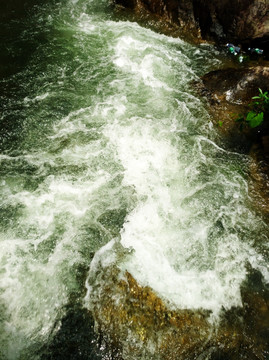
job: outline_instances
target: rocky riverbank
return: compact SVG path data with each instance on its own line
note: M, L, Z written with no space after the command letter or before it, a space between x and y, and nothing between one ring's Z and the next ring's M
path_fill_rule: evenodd
M200 83L196 83L195 86L199 93L206 98L209 111L215 124L223 134L228 145L241 151L251 154L254 162L252 169L255 169L253 176L260 184L257 188L264 189L262 198L266 197L266 201L269 205L268 164L269 160L269 138L268 113L264 113L264 120L262 125L252 129L237 122L234 120L241 114L246 114L249 110L249 104L254 96L258 95L260 89L265 93L269 88L269 8L268 1L254 0L243 0L235 2L230 0L212 2L205 0L113 0L117 5L127 10L128 15L133 14L136 20L145 21L152 27L160 31L173 36L179 36L189 41L196 43L207 41L223 48L228 41L240 46L241 54L245 57L248 53L248 48L258 47L263 50L263 55L255 56L242 63L235 61L227 68L211 72L203 76ZM234 60L238 60L240 56L233 56ZM267 209L269 214L269 206L262 207Z
M227 146L232 149L251 155L251 161L249 169L250 176L249 187L250 194L257 211L262 212L267 218L269 213L269 116L268 111L264 113L264 122L259 126L252 128L248 125L246 121L236 121L241 116L248 113L250 109L249 103L253 102L252 96L257 96L259 88L264 92L268 91L269 87L269 69L268 65L253 65L249 67L237 68L230 68L213 71L203 76L201 81L194 85L201 96L203 96L208 104L208 108L216 127L217 125Z
M114 0L115 3L135 11L141 18L147 14L152 14L157 17L161 23L171 24L173 28L177 27L181 32L182 36L192 37L194 39L201 39L211 40L224 43L228 41L240 43L245 47L254 46L264 48L268 56L269 32L269 25L268 4L268 0L244 0L238 1L224 0L220 0L212 2L208 0L118 0Z

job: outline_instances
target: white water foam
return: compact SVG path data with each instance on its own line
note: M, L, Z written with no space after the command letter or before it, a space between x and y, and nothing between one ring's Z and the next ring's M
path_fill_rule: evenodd
M113 143L117 144L118 155L125 169L124 183L134 186L140 199L146 198L128 217L121 235L121 242L124 247L136 250L127 261L119 265L122 270L130 272L141 285L149 286L176 307L193 309L202 308L211 310L216 313L223 307L241 306L240 285L246 276L245 263L247 256L247 251L236 236L227 235L223 242L216 244L215 253L210 254L208 249L207 238L212 219L195 217L195 213L198 209L182 206L182 202L190 190L186 182L184 170L186 164L181 164L177 157L176 152L167 139L157 139L156 135L150 134L150 127L144 126L144 132L140 133L139 119L133 119L135 126L131 128L116 128L109 127L107 131ZM192 266L187 266L193 254ZM202 206L198 200L196 206Z
M258 255L251 246L252 238L245 242L234 229L242 220L237 218L242 211L250 221L255 221L255 216L247 209L242 207L247 198L247 184L245 179L235 170L223 167L213 158L226 151L204 136L188 134L188 129L199 121L192 114L191 109L201 106L199 100L189 96L190 104L179 102L176 112L167 103L167 114L174 116L168 120L154 118L153 112L145 117L132 116L123 121L119 118L115 121L111 120L104 133L116 147L119 160L124 167L124 183L135 188L139 201L138 205L128 216L121 233L121 244L127 249L133 250L126 259L117 264L123 273L128 270L140 284L150 287L171 306L182 309L207 309L217 316L223 308L227 309L242 305L240 287L246 277L246 264L251 255L257 259ZM168 100L167 93L177 91L160 80L163 70L169 80L171 67L159 57L162 48L158 47L158 55L147 44L128 35L121 37L115 47L115 63L127 76L131 72L138 83L142 80L150 89L163 104ZM106 261L111 256L112 242L107 250L105 248L96 254L95 264L102 262L104 267L111 263ZM182 133L193 144L184 149L185 143L178 140L175 133ZM205 180L199 180L203 172L209 174ZM92 266L90 278L94 278L95 267ZM86 299L92 296L90 287ZM159 74L153 70L157 68L162 70ZM179 80L185 85L186 78ZM195 77L190 73L189 80ZM244 161L238 154L239 161Z

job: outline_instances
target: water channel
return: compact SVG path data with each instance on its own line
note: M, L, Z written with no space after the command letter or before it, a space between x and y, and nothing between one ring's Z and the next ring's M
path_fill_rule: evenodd
M7 55L1 82L0 184L1 188L0 219L0 359L66 359L210 359L212 348L194 351L195 355L161 354L158 343L163 335L162 331L148 340L143 325L134 327L123 320L140 321L129 313L118 324L109 330L108 312L135 302L120 284L134 282L142 289L147 289L171 312L189 311L205 314L207 327L202 343L208 342L208 326L216 331L225 313L235 311L231 321L239 322L242 306L242 290L262 303L268 301L268 227L249 195L249 157L226 148L222 142L206 108L205 101L198 97L191 84L208 71L222 67L224 60L222 55L210 44L192 45L178 38L173 38L115 16L109 1L91 0L72 0L35 5L24 17L5 23L5 36L1 41ZM262 345L251 338L250 343L257 348L254 359L267 359L265 324L246 330L248 335L256 331ZM97 332L108 332L108 340L118 329L123 329L116 342L117 351L107 349ZM237 346L237 359L252 359L251 355L242 355ZM107 297L113 299L113 309L108 309Z

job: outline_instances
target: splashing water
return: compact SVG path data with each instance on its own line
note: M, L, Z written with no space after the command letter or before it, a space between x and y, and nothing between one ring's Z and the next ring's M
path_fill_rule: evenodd
M43 6L31 17L21 40L26 36L33 40L37 33L43 35L38 47L22 70L2 80L2 86L8 93L0 98L4 105L1 117L2 124L8 124L1 133L1 226L0 239L1 249L0 266L1 356L5 359L34 359L33 345L46 343L56 320L65 314L65 307L74 297L91 310L91 299L96 297L95 286L102 287L100 269L115 265L124 274L126 270L143 286L149 286L170 308L210 310L216 318L221 310L241 305L240 286L246 278L246 263L257 269L268 282L265 253L267 227L254 211L248 196L247 157L224 150L217 142L217 137L201 100L194 95L190 83L208 70L222 65L210 45L193 46L181 40L158 34L135 23L112 20L110 7L104 2L73 1L64 4ZM85 273L90 265L85 299ZM19 84L15 96L11 96L13 84ZM254 247L259 238L259 248Z

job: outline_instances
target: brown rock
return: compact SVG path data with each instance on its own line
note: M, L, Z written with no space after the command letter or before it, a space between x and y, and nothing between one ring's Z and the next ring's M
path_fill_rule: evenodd
M209 106L209 110L216 125L220 121L222 125L219 129L225 135L224 139L228 145L252 155L249 170L250 177L249 184L249 192L253 201L255 208L268 218L269 212L269 114L264 112L264 121L262 125L256 128L252 129L245 125L242 129L241 124L234 120L241 114L247 113L250 109L248 105L251 101L253 96L258 95L260 87L264 91L268 91L269 87L269 65L238 69L231 69L219 70L211 72L202 77L202 83L196 84L196 87L202 96L206 96Z
M207 36L211 34L218 38L226 37L231 41L248 42L251 40L269 36L269 20L268 13L269 5L267 0L242 0L238 1L224 0L219 0L212 2L205 0L195 0L195 12L203 35Z
M92 310L96 323L96 327L103 341L103 346L118 350L116 359L126 358L131 359L153 359L157 358L161 360L182 360L199 358L237 360L239 357L244 360L257 359L263 360L266 344L267 322L262 320L264 316L268 316L268 306L260 294L245 291L243 295L244 307L240 309L232 309L224 314L219 324L212 324L209 319L210 311L202 310L176 309L170 308L148 287L143 287L139 285L130 273L126 272L124 277L119 275L119 271L114 267L102 271L102 286L97 282L92 293ZM257 325L258 338L251 332L252 318L258 319L261 323ZM262 334L266 337L260 340ZM246 317L247 323L242 319Z
M267 51L269 40L269 5L268 0L242 0L238 1L230 0L217 0L213 2L209 0L114 0L115 3L131 8L137 8L145 10L160 17L161 21L172 23L179 27L182 31L183 36L188 33L192 34L193 38L213 39L224 42L225 41L240 43L247 46L258 46Z
M252 100L252 97L259 94L259 88L263 91L269 90L269 66L255 66L257 67L239 68L231 68L218 70L210 72L201 78L202 82L194 84L199 93L207 99L209 106L209 111L215 124L219 123L222 125L220 129L225 135L226 141L231 145L248 152L253 144L257 142L262 144L262 137L269 135L268 130L268 118L260 128L250 129L245 123L242 129L242 124L235 121L242 114L247 113L250 109L248 105ZM263 142L266 146L266 137Z
M250 102L252 97L258 94L259 88L265 91L269 88L269 66L258 66L254 67L244 68L239 69L231 68L213 71L203 76L202 79L205 88L211 92L212 96L217 95L219 98L224 97L228 103L235 104L242 104L246 105Z

